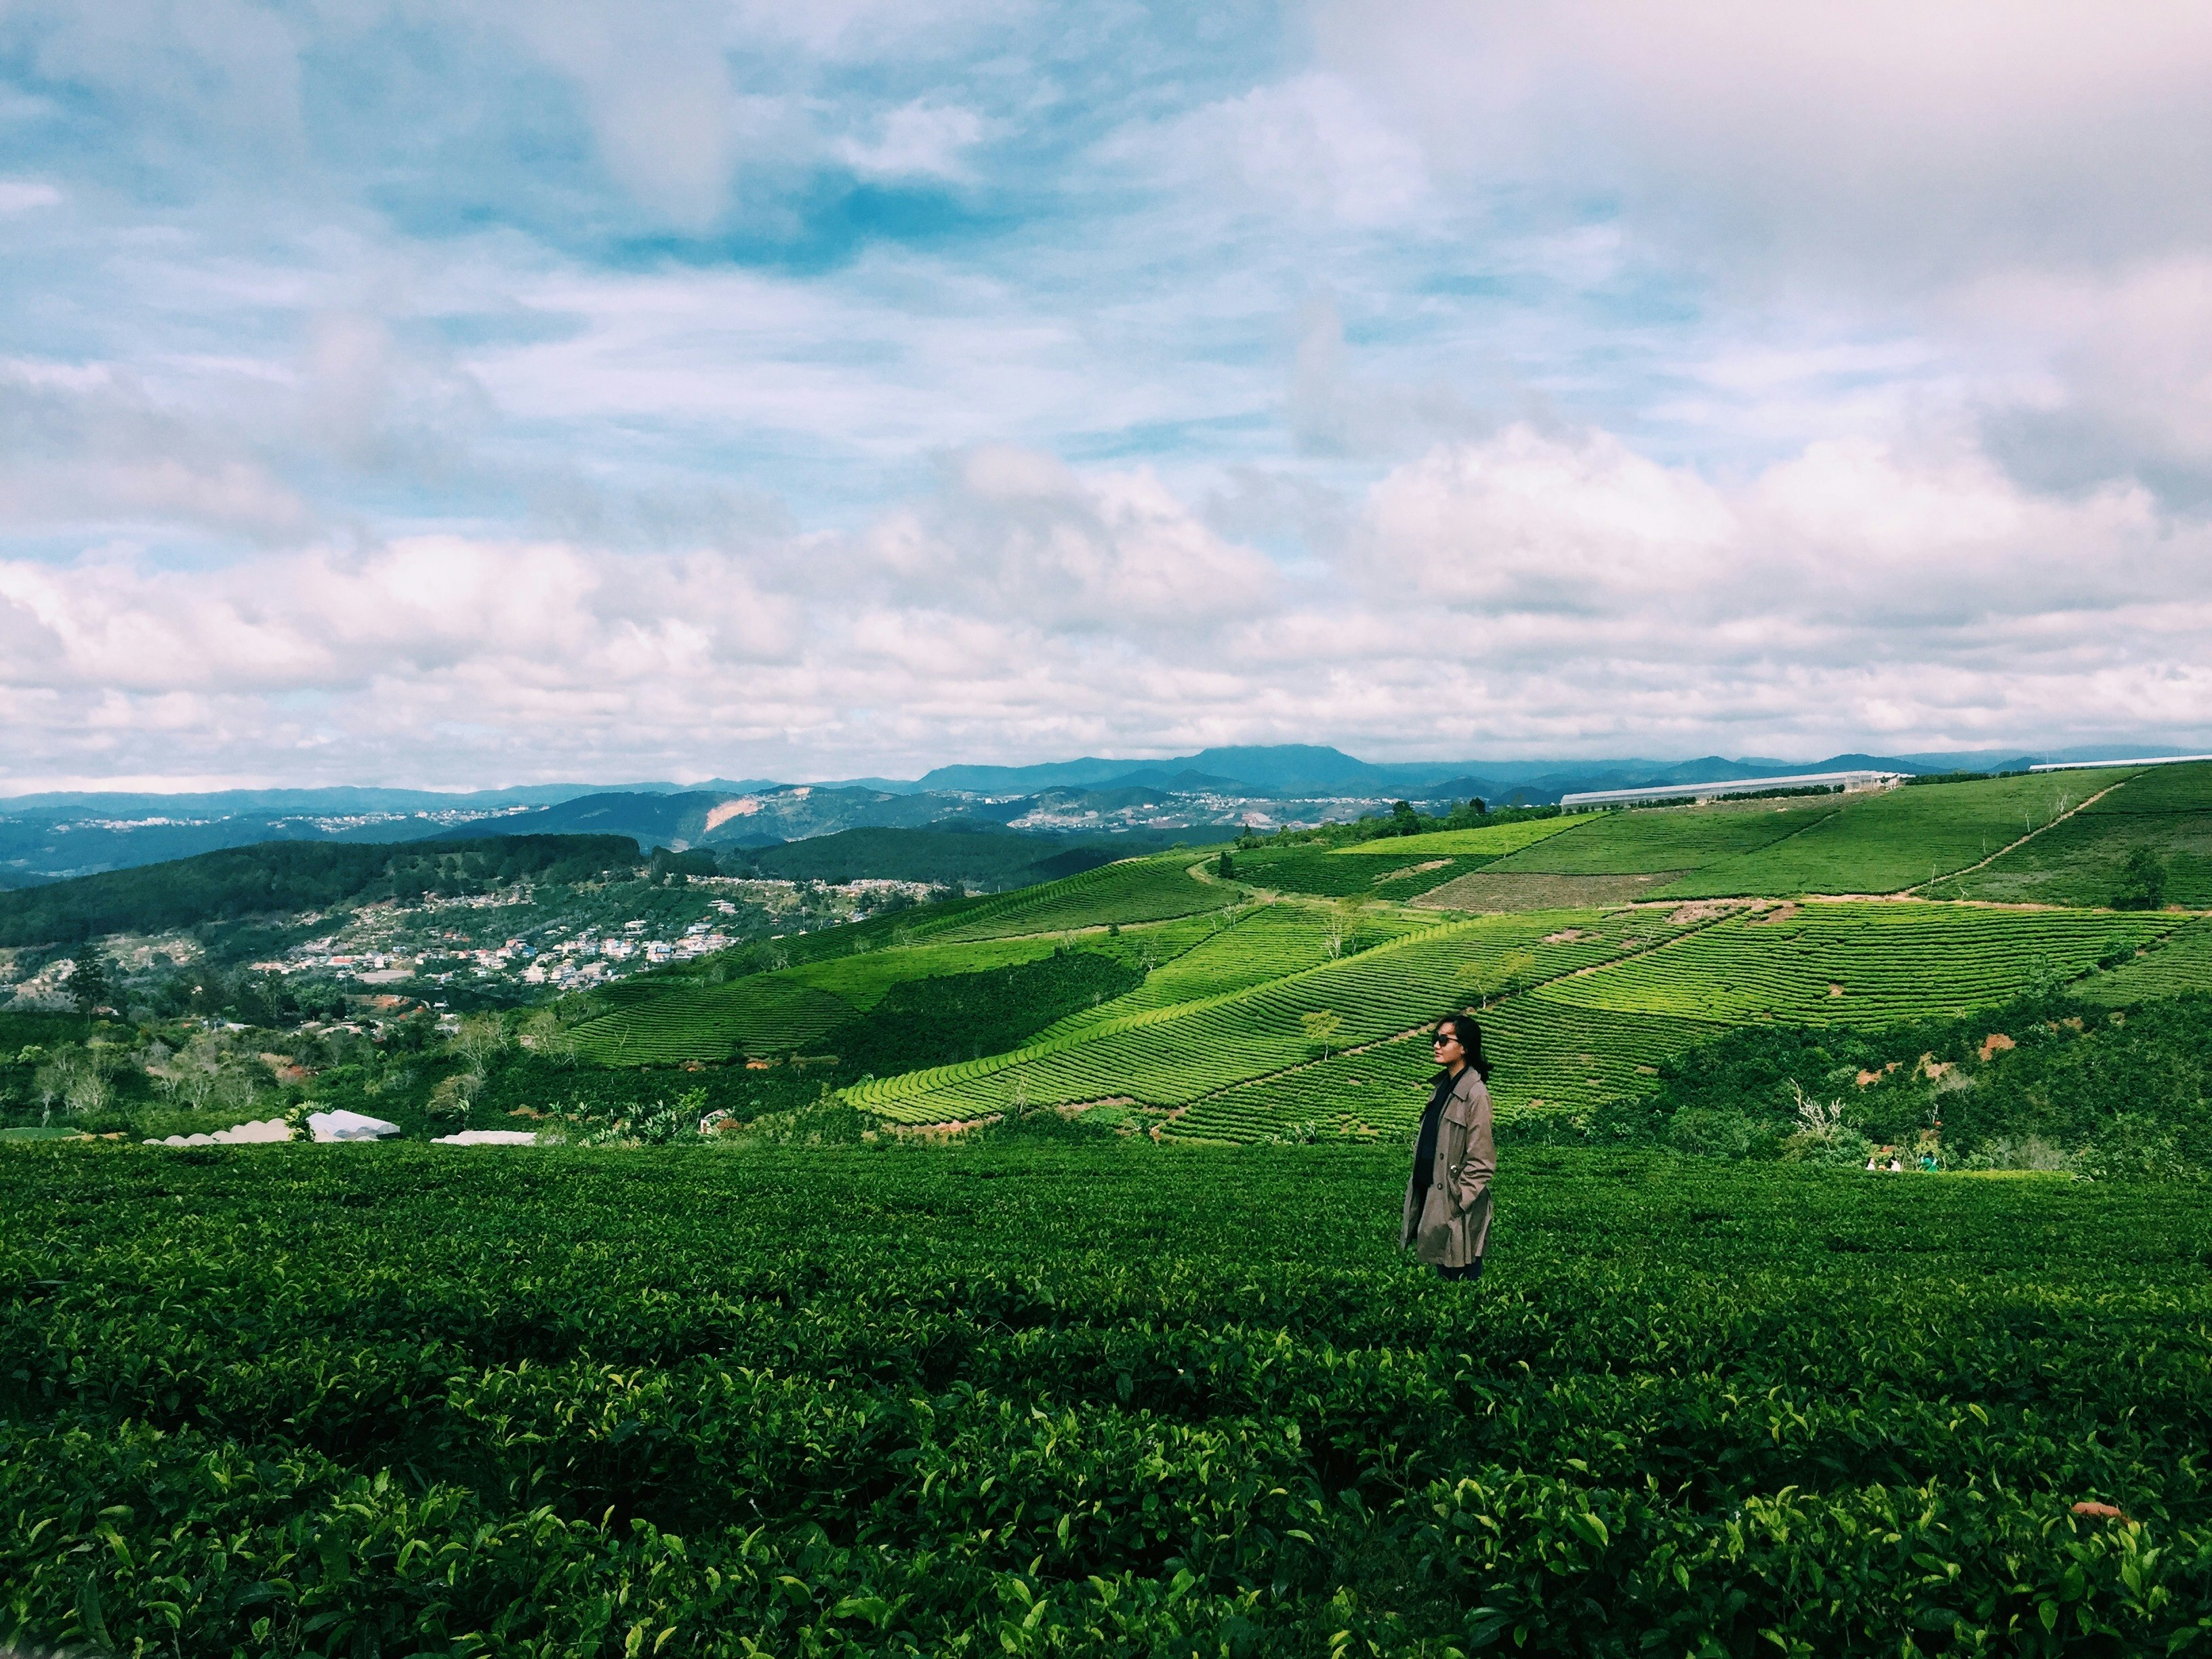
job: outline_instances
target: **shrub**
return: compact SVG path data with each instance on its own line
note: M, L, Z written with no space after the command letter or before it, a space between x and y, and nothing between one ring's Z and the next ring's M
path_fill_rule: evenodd
M2130 852L2111 902L2113 908L2126 910L2154 910L2164 907L2167 884L2167 870L2148 847L2137 846Z

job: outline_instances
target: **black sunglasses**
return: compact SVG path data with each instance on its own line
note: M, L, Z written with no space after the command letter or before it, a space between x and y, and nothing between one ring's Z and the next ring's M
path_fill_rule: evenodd
M1441 1046L1458 1043L1460 1040L1455 1036L1438 1033L1432 1037L1432 1046Z

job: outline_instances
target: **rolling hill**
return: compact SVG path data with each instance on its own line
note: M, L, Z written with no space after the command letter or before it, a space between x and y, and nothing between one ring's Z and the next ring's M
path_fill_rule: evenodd
M2212 836L2212 765L2001 777L1835 797L1594 813L1320 848L1295 843L1233 851L1225 877L1217 853L1183 851L1122 861L1016 892L810 938L803 963L750 957L710 991L714 959L627 986L621 1009L586 1035L603 1063L666 1041L702 1059L799 1054L896 984L921 998L1048 952L1092 953L1142 975L1120 995L996 1028L1019 1039L919 1070L837 1073L852 1103L890 1122L921 1126L1107 1101L1152 1115L1165 1134L1225 1140L1375 1133L1401 1126L1419 1103L1426 1024L1453 1006L1483 1009L1498 1066L1492 1090L1508 1118L1578 1120L1653 1088L1663 1066L1732 1030L1770 1026L1878 1031L1972 1016L2063 987L2112 1003L2212 988L2201 850ZM2137 847L2169 866L2172 906L2149 911L2112 908L2112 878Z

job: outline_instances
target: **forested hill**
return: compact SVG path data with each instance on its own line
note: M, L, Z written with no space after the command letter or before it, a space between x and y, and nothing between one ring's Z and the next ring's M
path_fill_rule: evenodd
M213 852L170 862L96 874L0 895L0 946L70 944L122 931L145 932L393 897L405 902L428 893L459 894L486 890L522 879L573 883L638 864L636 844L626 836L512 836L379 844L276 842Z
M1139 852L1154 851L1165 836L1141 832L1119 836L1111 842L1094 842L1067 845L1050 837L1012 831L995 826L939 823L919 829L872 827L848 830L763 848L733 850L726 859L726 866L774 878L843 882L866 877L961 884L998 890L1029 886L1083 872Z

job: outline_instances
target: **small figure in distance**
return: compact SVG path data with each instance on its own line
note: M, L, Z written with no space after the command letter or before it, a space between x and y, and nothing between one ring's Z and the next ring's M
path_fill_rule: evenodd
M1893 1157L1887 1166L1888 1172L1901 1172L1903 1168L1898 1158Z
M1422 1116L1404 1207L1401 1243L1448 1279L1476 1279L1481 1276L1492 1210L1491 1184L1496 1168L1492 1102L1486 1085L1490 1068L1483 1054L1480 1024L1468 1014L1454 1013L1439 1021L1433 1040L1434 1056L1442 1068L1432 1081L1431 1097Z

